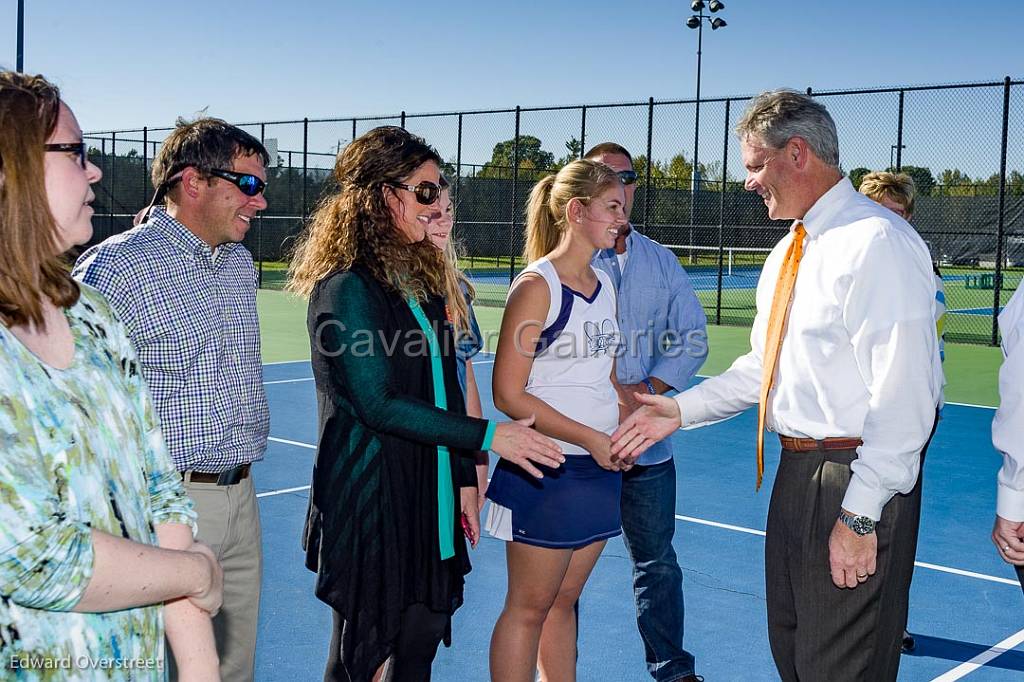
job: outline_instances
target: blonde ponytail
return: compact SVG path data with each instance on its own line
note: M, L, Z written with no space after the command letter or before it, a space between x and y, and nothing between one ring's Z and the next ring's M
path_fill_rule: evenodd
M539 259L552 251L559 243L564 225L564 217L554 215L549 205L556 176L552 174L545 177L536 184L531 191L527 206L527 236L524 256L528 263Z

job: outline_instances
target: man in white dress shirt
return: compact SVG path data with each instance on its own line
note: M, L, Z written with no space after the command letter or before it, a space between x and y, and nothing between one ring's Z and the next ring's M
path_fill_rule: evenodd
M1024 292L1024 287L1019 287L999 316L999 325L1002 336L1002 348L1005 358L999 374L1000 405L995 415L992 428L994 447L1003 454L1004 462L998 476L997 507L992 539L1003 559L1015 567L1024 590Z
M835 123L821 104L795 91L777 90L756 97L736 127L747 176L745 188L762 196L771 218L795 221L767 258L758 284L750 353L738 358L726 372L674 397L636 395L646 406L627 419L613 436L613 453L630 459L677 428L707 425L761 403L763 422L779 435L783 448L769 509L765 554L769 641L782 680L896 680L915 549L921 490L915 490L921 455L934 425L942 376L933 313L935 288L928 248L908 223L856 191L840 171Z

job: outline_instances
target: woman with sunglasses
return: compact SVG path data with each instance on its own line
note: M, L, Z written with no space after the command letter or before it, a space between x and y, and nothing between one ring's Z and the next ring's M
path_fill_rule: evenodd
M500 682L532 682L538 667L544 680L575 680L576 622L574 607L607 539L621 534L619 506L622 470L629 467L610 455L610 435L619 423L620 404L614 366L618 332L614 287L607 274L590 265L596 250L611 248L626 218L623 182L612 169L596 161L578 160L536 183L527 206L527 267L511 285L497 350L493 376L494 405L512 418L536 414L536 429L558 441L566 455L564 465L537 482L512 463L499 461L486 494L491 501L486 526L492 535L506 541L508 588L504 609L494 628L490 652L490 677Z
M460 518L466 516L474 537L479 526L473 452L490 449L538 475L535 465L557 466L563 457L553 442L530 429L531 418L500 424L466 416L455 367L454 344L445 309L447 267L443 253L426 239L427 226L439 216L439 155L421 139L398 127L381 127L356 139L339 155L332 175L340 190L322 200L297 248L290 277L289 289L309 297L308 325L319 408L319 438L304 539L308 567L317 573L316 595L334 609L334 628L325 679L364 682L371 680L428 680L438 643L450 640L450 617L462 602L464 576L470 569Z
M221 603L221 572L210 549L193 541L193 508L168 457L135 353L124 329L100 293L71 279L61 255L92 238L92 185L101 179L101 171L86 158L80 126L55 87L39 76L0 71L0 401L0 662L18 678L41 679L54 670L58 679L164 680L164 627L184 679L217 679L217 658L210 619ZM161 546L186 547L179 552Z
M483 349L483 337L472 304L475 294L474 286L459 268L459 255L452 237L454 222L454 210L449 183L441 176L440 217L431 221L427 229L427 235L432 244L442 251L449 266L446 270L445 283L446 313L456 336L456 364L460 386L464 395L467 415L474 417L482 417L482 407L472 359ZM488 477L488 458L486 452L476 452L475 457L476 461L478 506L481 511L484 504ZM479 536L474 535L469 539L474 548Z

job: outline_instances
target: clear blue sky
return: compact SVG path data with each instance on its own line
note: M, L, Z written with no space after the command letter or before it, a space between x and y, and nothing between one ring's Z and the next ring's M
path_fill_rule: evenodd
M683 24L690 13L688 0L647 0L611 2L603 0L447 0L224 1L26 0L26 70L42 73L59 84L86 131L168 125L179 115L201 110L237 122L500 107L692 98L694 94L696 33ZM973 3L962 0L882 0L797 2L790 0L725 0L727 29L705 33L702 96L745 94L779 86L822 89L989 80L1024 76L1024 1L1007 0ZM15 65L16 0L0 0L0 67ZM318 145L327 147L350 136L350 129L322 133ZM560 156L561 142L544 143ZM708 154L722 142L708 140Z

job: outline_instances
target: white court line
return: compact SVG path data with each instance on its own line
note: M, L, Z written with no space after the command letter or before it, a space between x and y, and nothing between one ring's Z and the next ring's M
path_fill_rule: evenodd
M1019 587L1019 581L974 572L965 570L952 568L923 562L915 562L916 566L942 572L996 582Z
M953 404L958 408L976 408L980 410L996 410L997 408L988 404L976 404L972 402L946 402L946 404ZM278 363L263 363L263 367L270 367L276 365L297 365L300 363L308 363L309 360L283 360ZM287 379L284 381L264 381L263 383L267 385L272 384L286 384L292 381L311 381L311 379ZM474 361L473 365L494 365L495 360L491 359L487 360L478 360ZM710 379L712 375L702 374L693 375L699 379ZM494 354L481 349L479 355L494 355Z
M1019 587L1018 581L961 569L949 567L923 562L915 562L915 566L927 569L945 573ZM681 515L674 515L677 520L765 537L765 531L741 526ZM278 438L270 437L269 441L311 449L316 449L315 445L296 441Z
M951 682L958 680L976 670L1006 652L1013 649L1024 642L1024 630L1021 630L953 669L935 678L930 682Z
M305 486L301 486L258 493L255 497L259 498L272 496L308 490L311 486L307 485Z
M315 450L316 446L314 445L292 440L285 439L273 437L269 437L268 440L279 443Z
M675 515L676 519L693 523L746 533L761 536L766 536L765 531L758 530L734 525L717 522L681 515Z
M953 402L946 402L945 405L951 405L969 407L990 410L994 410L999 409L995 406L981 405L976 404Z
M305 378L301 378L284 380L266 381L263 382L263 385L269 385L282 384L302 382L312 381L314 377L307 377Z

